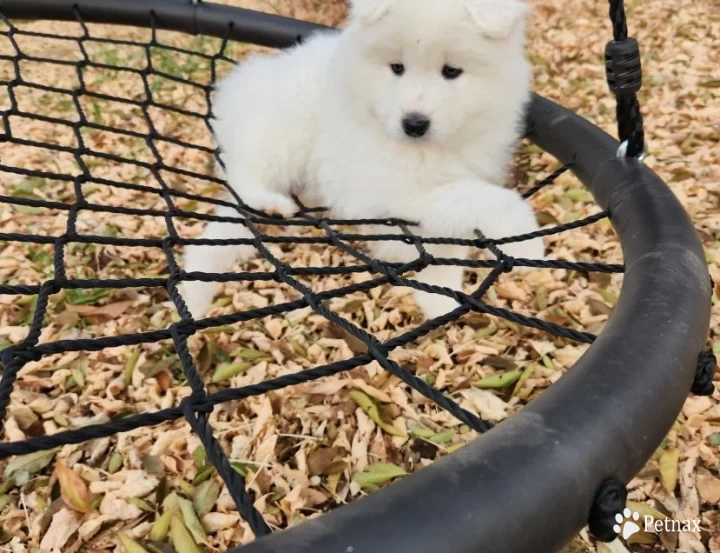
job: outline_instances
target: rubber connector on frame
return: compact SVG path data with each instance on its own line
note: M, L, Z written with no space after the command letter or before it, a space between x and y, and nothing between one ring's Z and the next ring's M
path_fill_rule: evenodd
M699 354L695 378L691 390L692 394L699 395L709 396L714 393L715 387L713 381L717 368L716 356L710 351L704 351Z
M608 43L605 50L606 76L608 85L612 93L618 96L638 93L642 86L642 68L638 42L630 37L623 41L612 41Z
M613 528L617 526L616 515L621 514L625 507L628 493L625 484L615 478L611 478L603 482L599 488L594 501L590 514L588 525L590 531L597 540L608 543L617 538L618 532Z

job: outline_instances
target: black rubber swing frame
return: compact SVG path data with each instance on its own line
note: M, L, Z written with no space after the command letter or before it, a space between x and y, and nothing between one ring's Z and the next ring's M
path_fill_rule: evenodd
M607 327L571 371L525 408L467 446L391 486L319 518L259 540L229 553L435 553L447 551L454 553L541 553L557 551L585 526L600 483L611 477L626 483L643 467L673 425L693 382L697 356L705 342L709 326L711 286L702 247L690 218L665 183L640 161L617 157L618 142L588 121L550 101L534 95L528 117L529 138L563 163L573 162L573 172L587 186L602 209L608 210L624 251L626 272L620 299ZM157 28L218 37L273 47L287 47L324 26L222 5L182 0L0 0L0 10L10 19L74 20L79 9L85 21L148 27L153 17Z

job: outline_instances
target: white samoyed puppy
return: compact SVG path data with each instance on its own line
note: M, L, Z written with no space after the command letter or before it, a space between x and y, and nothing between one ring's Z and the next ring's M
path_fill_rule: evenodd
M249 207L288 216L299 211L290 194L297 193L307 205L328 207L334 217L355 219L395 217L420 224L411 230L422 236L472 238L475 228L491 239L536 231L538 226L532 210L516 192L502 187L515 143L519 138L530 93L531 70L525 54L527 6L520 0L354 0L348 25L344 30L317 33L298 46L271 56L255 57L241 64L218 85L214 108L214 129L228 183ZM189 246L186 251L185 271L229 272L237 259L246 259L258 253L252 246L223 247ZM183 294L194 317L202 317L210 306L218 284L192 281L183 283ZM418 281L461 291L464 270L451 266L431 266L416 275ZM418 257L417 249L404 243L382 241L374 244L373 256L385 261L408 262ZM428 317L437 317L458 306L452 298L416 291L415 300ZM201 238L227 239L252 237L246 226L235 223L210 222ZM501 246L505 254L521 258L542 259L544 252L542 238ZM467 258L467 247L427 245L428 253L441 258ZM217 216L240 216L234 208L219 206Z

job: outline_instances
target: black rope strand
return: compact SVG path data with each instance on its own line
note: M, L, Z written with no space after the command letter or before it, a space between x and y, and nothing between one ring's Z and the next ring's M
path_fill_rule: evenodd
M638 43L635 39L628 37L628 31L623 0L609 0L610 7L609 14L612 23L614 40L607 45L605 53L606 71L609 88L616 95L616 111L619 139L625 146L624 155L631 158L643 157L645 150L644 125L637 94L642 85L642 74L641 61Z

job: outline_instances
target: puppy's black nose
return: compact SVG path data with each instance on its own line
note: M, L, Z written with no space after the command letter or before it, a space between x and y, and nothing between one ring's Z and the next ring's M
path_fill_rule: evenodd
M430 121L426 116L416 113L412 113L405 117L402 122L404 131L409 137L415 138L419 138L425 135L428 131L430 127Z

